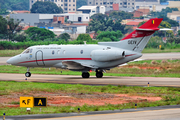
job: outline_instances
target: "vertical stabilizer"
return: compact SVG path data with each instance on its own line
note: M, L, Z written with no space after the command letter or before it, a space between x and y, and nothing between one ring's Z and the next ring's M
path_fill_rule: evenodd
M148 20L148 21L134 31L124 38L119 42L119 47L123 48L124 49L133 50L131 51L141 52L147 44L149 40L152 36L152 34L156 31L160 29L158 27L163 19L161 18L155 18Z

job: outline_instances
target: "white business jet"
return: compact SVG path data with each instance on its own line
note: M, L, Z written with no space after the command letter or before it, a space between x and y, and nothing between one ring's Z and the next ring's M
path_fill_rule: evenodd
M71 70L76 71L82 71L82 78L89 78L89 75L90 77L89 71L94 71L96 72L96 76L97 78L101 78L103 77L103 73L105 70L109 70L120 65L136 59L142 56L142 51L155 31L159 30L158 25L159 27L159 25L163 19L161 18L153 18L155 19L151 19L138 28L127 36L119 41L120 42L100 42L96 45L85 45L87 44L79 45L45 45L33 46L28 48L23 52L22 53L11 58L7 60L7 63L10 64L18 66L23 66L27 67L27 71L25 74L26 77L30 77L32 73L28 72L30 67L51 67L62 68Z

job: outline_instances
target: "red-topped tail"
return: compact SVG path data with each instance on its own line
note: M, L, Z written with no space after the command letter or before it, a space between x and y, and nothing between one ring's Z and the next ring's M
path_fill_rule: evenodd
M121 38L120 44L119 48L120 46L121 48L130 50L140 52L142 51L148 42L152 35L155 31L159 30L159 28L158 27L163 19L164 18L155 18L148 20L148 21L135 30L127 36L122 39Z
M128 39L141 37L153 35L152 34L156 31L160 29L158 27L163 19L164 18L154 18L149 20L138 28L127 36L122 39L121 42L123 40L127 40Z

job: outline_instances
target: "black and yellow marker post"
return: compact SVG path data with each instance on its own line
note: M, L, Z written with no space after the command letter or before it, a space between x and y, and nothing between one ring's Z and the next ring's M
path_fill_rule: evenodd
M3 113L3 120L5 120L5 113Z
M148 88L149 86L149 81L148 83Z
M135 110L137 110L137 104L135 104Z

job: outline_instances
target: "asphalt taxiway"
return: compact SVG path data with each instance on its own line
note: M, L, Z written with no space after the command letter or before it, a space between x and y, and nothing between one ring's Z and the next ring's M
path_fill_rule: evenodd
M51 114L33 115L12 116L8 116L7 115L6 120L179 120L180 118L180 105L172 105L170 106L151 107L132 109L115 110L103 111L87 112L73 113L69 113ZM43 112L43 107L42 110Z
M32 76L28 78L27 77L27 81L34 82L46 82L62 84L75 84L94 85L109 85L107 84L115 85L119 85L138 86L147 86L149 81L149 85L152 86L163 86L176 87L180 87L180 78L176 78L156 77L129 77L105 76L102 78L97 78L94 76L89 77L91 78L83 78L79 75L80 76L68 75L46 75L32 74ZM4 73L0 73L0 80L20 81L25 81L26 78L24 74L18 74Z

